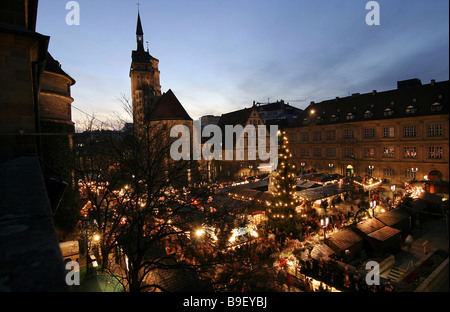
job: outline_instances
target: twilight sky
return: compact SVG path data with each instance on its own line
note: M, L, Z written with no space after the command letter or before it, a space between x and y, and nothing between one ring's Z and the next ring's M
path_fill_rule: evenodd
M380 12L380 26L367 26L366 21L366 0L140 0L140 12L144 34L144 41L148 41L150 54L159 60L162 91L172 90L194 120L206 114L218 115L251 106L253 100L263 102L282 99L299 108L304 108L312 101L321 101L358 92L362 93L395 89L397 80L420 78L425 85L432 80L440 81L449 80L449 2L445 0L379 0ZM72 88L73 105L72 116L74 121L81 124L86 117L80 110L96 116L98 121L108 124L108 120L116 119L115 114L125 115L118 97L131 95L129 72L131 61L131 51L136 49L137 0L79 0L80 12L80 25L66 25L66 0L39 0L37 32L50 36L49 52L62 64L62 68L78 82Z

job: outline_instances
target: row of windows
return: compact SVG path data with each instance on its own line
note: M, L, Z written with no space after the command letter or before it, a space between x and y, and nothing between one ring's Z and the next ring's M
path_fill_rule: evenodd
M427 131L428 137L434 137L443 136L443 124L432 124L427 126ZM410 126L403 126L403 137L417 137L417 126L414 125ZM395 129L392 125L392 127L383 127L382 138L395 138ZM375 128L365 128L363 131L363 135L364 139L372 139L376 137ZM354 130L350 129L343 129L343 139L351 139L355 138ZM322 141L322 131L313 131L312 134L312 141ZM325 139L328 141L336 139L336 135L335 130L326 131ZM300 132L300 141L304 142L309 140L309 132ZM296 133L289 133L289 139L292 143L296 141Z
M408 168L410 169L405 170L403 175L406 178L414 179L416 176L416 171L411 168ZM383 170L383 175L384 177L388 177L390 178L395 177L395 171L391 168L386 168L384 169Z
M438 102L434 102L430 107L430 112L439 112L443 110L443 104ZM406 115L410 115L415 114L418 110L417 106L409 105L405 110ZM395 111L392 107L388 107L383 111L383 115L386 117L394 115ZM369 119L373 117L374 113L368 109L364 114L364 119ZM353 120L356 116L354 112L350 112L346 114L346 120ZM335 122L339 120L339 115L333 114L330 118L330 122ZM303 124L306 125L310 124L311 120L307 116L303 120ZM323 117L318 116L315 121L317 123L321 123L324 121ZM393 105L393 102L390 104ZM356 107L353 108L356 110ZM325 110L323 113L325 114ZM338 111L339 113L339 108Z
M443 159L443 147L439 146L428 147L428 159ZM417 158L417 151L416 147L403 147L402 151L403 153L403 158L413 159ZM382 158L395 158L395 147L382 147ZM375 147L365 147L363 150L363 158L375 158ZM354 147L343 147L343 158L354 158ZM300 148L300 155L297 155L295 148L293 151L294 156L310 156L310 149L306 148ZM336 157L336 148L325 148L325 155L328 157ZM312 156L317 157L322 157L322 148L312 148Z

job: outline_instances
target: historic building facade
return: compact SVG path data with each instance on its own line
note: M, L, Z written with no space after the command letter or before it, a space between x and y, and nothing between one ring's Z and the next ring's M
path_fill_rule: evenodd
M449 180L449 81L435 82L423 85L417 78L406 81L399 81L397 89L383 92L374 91L366 94L354 94L348 97L331 99L318 103L312 102L286 130L294 160L301 172L309 171L338 173L345 176L361 176L370 175L388 180L393 184L414 180Z
M268 153L270 149L270 130L265 125L255 105L251 107L223 114L221 116L217 124L220 128L222 133L222 160L215 159L208 164L208 170L210 178L222 180L232 180L255 176L270 171L269 164L270 159L262 160L258 152L260 144L264 143ZM233 143L230 149L226 144L226 136L231 134L226 132L226 126L230 126L237 130L233 137ZM244 132L242 140L238 140L241 133L238 128L244 129L248 125L253 126L248 132ZM264 126L265 131L263 131L257 126ZM202 140L207 141L208 137Z

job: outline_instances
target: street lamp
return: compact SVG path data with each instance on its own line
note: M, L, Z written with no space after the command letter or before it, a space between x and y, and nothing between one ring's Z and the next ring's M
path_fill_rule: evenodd
M329 219L327 216L326 218L322 218L321 221L321 226L323 227L324 233L323 231L324 235L324 242L326 238L326 229L329 223Z
M303 175L304 172L304 166L307 165L303 162L301 164L302 170L301 171Z
M416 173L418 170L418 168L411 168L411 172L413 173L413 179L414 181L416 177Z
M332 169L334 165L335 164L330 163L329 165L330 171L330 175L332 173L333 169Z
M369 169L370 175L373 176L373 172L374 166L373 165L369 165L368 167Z
M372 210L372 217L375 217L375 209L377 205L375 200L374 200L370 202L370 206Z

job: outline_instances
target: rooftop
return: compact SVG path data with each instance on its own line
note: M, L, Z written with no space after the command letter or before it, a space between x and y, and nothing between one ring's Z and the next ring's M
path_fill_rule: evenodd
M423 116L445 114L449 114L449 81L437 82L433 81L429 84L423 85L417 81L413 84L400 81L397 89L381 92L374 90L370 93L362 94L357 93L347 97L327 100L317 103L312 102L290 125L290 127L299 127L313 125L332 124L393 118L405 118L419 116Z

